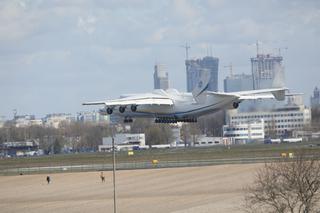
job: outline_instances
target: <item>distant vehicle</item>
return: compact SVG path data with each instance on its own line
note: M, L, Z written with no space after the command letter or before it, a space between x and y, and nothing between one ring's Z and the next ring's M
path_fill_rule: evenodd
M278 143L276 144L283 143L293 143L302 142L302 138L287 138L283 139L277 138L278 139L273 139L267 138L269 139L265 139L264 142L266 144L273 144Z
M286 138L281 141L284 143L293 143L302 142L302 138Z
M124 117L124 122L132 122L134 117L148 117L155 118L156 123L196 122L198 117L224 109L231 108L238 108L239 104L244 100L269 99L275 98L278 100L284 100L286 88L283 87L279 88L234 92L228 93L207 91L210 76L209 72L203 72L198 83L196 88L190 93L183 93L179 92L175 89L163 90L155 90L151 93L139 94L123 95L118 99L83 103L83 105L104 105L105 107L99 112L106 115L115 113L114 114Z
M133 145L132 150L141 150L139 146L134 146Z
M151 148L154 149L163 149L166 148L164 149L171 148L170 144L160 144L156 145L151 145Z

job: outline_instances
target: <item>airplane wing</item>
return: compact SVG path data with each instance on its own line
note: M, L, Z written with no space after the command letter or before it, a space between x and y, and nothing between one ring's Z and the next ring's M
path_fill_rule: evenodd
M229 94L239 95L239 100L249 100L266 99L272 99L274 98L280 101L285 99L286 94L285 93L286 89L287 90L289 89L287 88L282 87L282 88L265 89L257 90L243 91L237 92L233 92Z
M173 105L173 100L169 98L165 97L160 97L156 96L152 97L153 96L148 97L144 97L143 96L139 97L130 97L104 101L90 102L83 103L83 105L99 105L114 106L118 106L137 105L165 105L169 106Z

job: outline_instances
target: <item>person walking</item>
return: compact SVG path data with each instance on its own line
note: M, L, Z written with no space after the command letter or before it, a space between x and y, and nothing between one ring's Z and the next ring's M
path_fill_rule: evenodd
M102 171L100 174L101 181L102 183L105 182L105 177Z
M46 178L47 184L50 184L51 179L50 176L47 176Z

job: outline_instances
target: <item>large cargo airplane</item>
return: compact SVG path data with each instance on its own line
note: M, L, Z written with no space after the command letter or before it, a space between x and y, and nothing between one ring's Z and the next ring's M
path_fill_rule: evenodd
M285 91L288 89L283 87L277 88L245 91L228 93L207 91L209 80L209 73L204 71L199 80L197 87L190 93L185 93L179 92L175 89L161 90L155 90L150 93L139 94L123 95L118 99L83 103L83 105L104 105L104 108L100 110L101 114L109 115L113 114L124 117L124 122L132 122L134 117L145 117L154 118L156 123L196 122L198 117L224 109L238 108L239 104L244 100L270 99L274 98L280 101L285 99Z

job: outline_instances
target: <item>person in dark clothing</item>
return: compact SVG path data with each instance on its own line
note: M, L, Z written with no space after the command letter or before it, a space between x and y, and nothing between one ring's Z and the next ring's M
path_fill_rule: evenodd
M51 178L50 180L50 176L47 176L46 178L47 184L50 184Z

